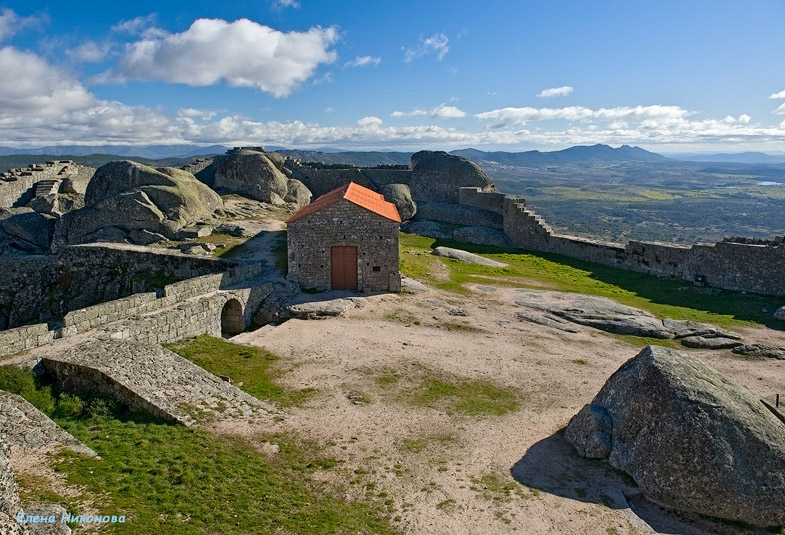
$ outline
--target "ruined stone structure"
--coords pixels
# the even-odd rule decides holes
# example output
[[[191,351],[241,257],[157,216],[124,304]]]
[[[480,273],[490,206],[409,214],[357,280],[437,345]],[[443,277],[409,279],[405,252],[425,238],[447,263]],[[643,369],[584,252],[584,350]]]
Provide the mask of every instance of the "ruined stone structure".
[[[367,291],[400,291],[398,239],[400,218],[394,205],[384,200],[382,195],[354,183],[349,183],[326,194],[293,214],[288,221],[288,279],[299,284],[303,288],[311,288],[319,290],[341,289]]]
[[[699,280],[708,285],[726,289],[785,296],[785,244],[780,240],[763,243],[739,243],[739,240],[689,246],[632,241],[625,245],[592,240],[557,233],[537,215],[526,207],[525,201],[519,196],[481,191],[477,188],[460,188],[459,204],[502,215],[504,232],[514,245],[527,250],[549,252],[633,271],[694,281]]]
[[[65,178],[79,174],[83,168],[70,160],[60,160],[31,165],[26,168],[14,168],[0,174],[0,208],[7,208],[15,206],[22,206],[28,202],[35,196],[41,196],[47,193],[44,189],[37,189],[38,183],[45,181],[49,186],[49,193]]]

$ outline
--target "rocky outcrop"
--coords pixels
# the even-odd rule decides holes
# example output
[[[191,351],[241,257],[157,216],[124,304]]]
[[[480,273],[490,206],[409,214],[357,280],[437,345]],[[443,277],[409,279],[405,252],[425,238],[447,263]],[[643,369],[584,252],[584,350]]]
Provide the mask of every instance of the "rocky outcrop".
[[[505,267],[506,264],[496,261],[458,249],[440,246],[434,249],[434,254],[438,256],[459,260],[464,262],[492,267]]]
[[[85,208],[67,213],[58,222],[55,233],[55,251],[65,244],[75,244],[99,241],[118,241],[132,238],[132,232],[144,230],[161,235],[169,239],[175,239],[178,231],[198,222],[211,219],[214,212],[222,208],[223,204],[219,196],[186,171],[170,168],[154,169],[131,161],[109,162],[97,170],[85,193]],[[141,244],[150,243],[149,235],[145,234]]]
[[[452,237],[456,241],[481,245],[487,245],[505,248],[510,248],[514,247],[508,237],[500,230],[483,227],[472,226],[470,227],[462,227],[455,230]]]
[[[285,202],[293,204],[296,209],[310,203],[312,196],[310,191],[301,181],[294,179],[289,179],[287,182],[287,193],[283,199]]]
[[[760,343],[756,344],[741,345],[733,348],[732,353],[755,358],[770,358],[778,360],[785,360],[785,347],[778,347]]]
[[[240,149],[229,153],[218,161],[213,182],[214,188],[219,191],[229,193],[235,193],[248,198],[265,202],[269,202],[271,192],[282,199],[289,195],[289,179],[270,158],[271,154],[257,149]]]
[[[732,382],[698,358],[672,349],[649,346],[627,362],[611,376],[590,404],[585,406],[569,423],[565,436],[581,455],[597,458],[607,458],[611,465],[631,475],[645,496],[654,501],[676,509],[763,526],[785,524],[785,512],[781,499],[785,492],[785,426],[770,413],[752,392]]]
[[[440,151],[421,151],[412,155],[412,171],[409,183],[412,197],[416,200],[438,201],[452,203],[459,203],[459,187],[479,187],[483,191],[497,191],[491,181],[477,165],[467,159]]]
[[[424,220],[420,220],[416,221],[407,221],[401,226],[401,230],[408,233],[439,239],[451,239],[453,235],[452,231],[445,225],[434,221]]]
[[[47,251],[51,242],[56,220],[54,217],[39,213],[29,208],[11,208],[7,209],[0,209],[0,255],[6,250],[10,252],[17,251],[35,254],[40,254]]]
[[[412,218],[417,213],[417,206],[415,202],[412,198],[409,186],[405,184],[388,184],[381,187],[380,191],[386,200],[394,204],[397,209],[402,221],[405,221]]]
[[[785,321],[785,306],[782,306],[775,311],[773,315],[774,319]]]

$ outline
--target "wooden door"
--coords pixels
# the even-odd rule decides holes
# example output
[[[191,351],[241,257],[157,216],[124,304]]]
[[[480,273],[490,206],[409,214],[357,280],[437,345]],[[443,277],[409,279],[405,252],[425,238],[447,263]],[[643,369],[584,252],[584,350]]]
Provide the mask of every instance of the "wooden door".
[[[336,290],[357,290],[358,282],[357,247],[351,246],[333,246],[331,249],[331,289]]]

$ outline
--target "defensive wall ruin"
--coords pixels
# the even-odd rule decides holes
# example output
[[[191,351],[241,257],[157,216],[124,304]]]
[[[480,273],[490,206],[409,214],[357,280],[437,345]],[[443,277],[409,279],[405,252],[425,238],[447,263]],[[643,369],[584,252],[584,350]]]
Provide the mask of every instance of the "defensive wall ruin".
[[[80,174],[80,166],[70,160],[59,160],[57,161],[48,161],[44,163],[32,164],[25,168],[16,168],[0,173],[0,208],[8,208],[16,206],[24,206],[34,195],[36,183],[46,180],[60,180]]]
[[[262,274],[262,264],[255,263],[229,269],[222,273],[199,276],[164,286],[163,293],[151,292],[140,293],[69,312],[63,317],[62,326],[40,323],[0,331],[0,357],[52,343],[54,339],[66,338],[97,329],[111,339],[158,343],[166,343],[205,333],[217,336],[242,332],[250,323],[252,314],[261,302],[274,291],[274,284],[255,280]]]
[[[553,253],[628,270],[692,281],[698,281],[720,288],[774,295],[785,295],[785,245],[782,241],[743,243],[731,241],[683,246],[670,244],[630,241],[625,245],[591,240],[557,233],[537,215],[526,207],[525,200],[519,196],[490,192],[483,192],[478,188],[459,188],[459,204],[502,215],[504,232],[514,245],[523,249]]]

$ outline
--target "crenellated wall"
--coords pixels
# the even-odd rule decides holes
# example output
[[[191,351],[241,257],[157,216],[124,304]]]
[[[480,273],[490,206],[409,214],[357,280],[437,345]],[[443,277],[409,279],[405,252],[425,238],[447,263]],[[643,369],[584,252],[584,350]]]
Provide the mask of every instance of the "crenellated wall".
[[[478,188],[461,188],[459,196],[462,204],[496,212],[501,198],[501,210],[504,232],[514,245],[527,250],[549,252],[633,271],[678,278],[691,282],[702,276],[708,286],[773,295],[785,295],[785,243],[780,239],[769,242],[738,243],[745,240],[724,241],[713,244],[698,244],[691,246],[631,241],[624,245],[558,234],[539,216],[527,208],[524,200],[519,196],[480,192]]]

